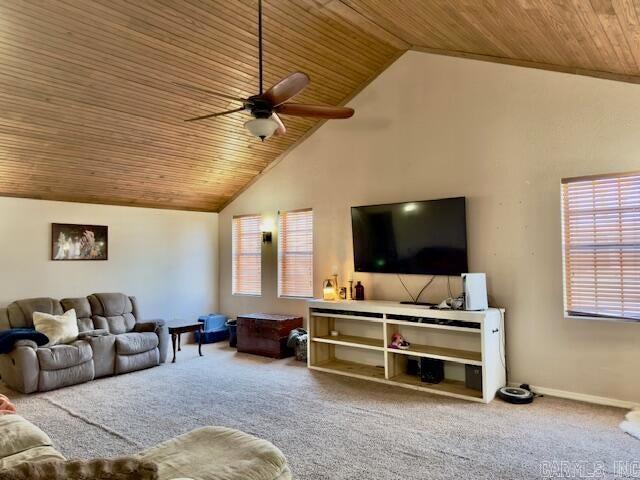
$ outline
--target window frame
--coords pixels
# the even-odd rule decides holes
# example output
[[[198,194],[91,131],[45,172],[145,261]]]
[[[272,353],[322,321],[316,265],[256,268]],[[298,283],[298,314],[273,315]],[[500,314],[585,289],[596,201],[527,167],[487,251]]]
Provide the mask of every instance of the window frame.
[[[262,297],[262,238],[261,226],[262,222],[262,214],[244,214],[242,215],[236,215],[232,217],[232,246],[231,250],[232,262],[231,275],[232,273],[231,284],[232,296],[247,297],[255,297],[257,298]],[[236,231],[235,224],[236,221],[240,221],[245,218],[257,218],[258,222],[258,233],[255,235],[259,238],[260,246],[258,255],[259,257],[259,261],[258,263],[260,271],[258,276],[259,280],[259,293],[244,293],[235,291],[236,283],[236,258],[235,251],[236,247],[235,232]]]
[[[560,194],[561,220],[561,238],[562,260],[563,307],[563,314],[565,319],[574,320],[580,320],[631,323],[640,323],[640,318],[627,317],[611,315],[600,315],[596,313],[590,314],[578,315],[570,313],[569,306],[567,263],[567,254],[568,248],[566,243],[567,235],[566,231],[567,225],[565,195],[565,185],[572,183],[594,181],[612,179],[621,179],[627,177],[640,177],[640,171],[634,171],[632,172],[617,173],[561,178]],[[623,297],[624,287],[620,290]]]
[[[314,213],[312,208],[301,208],[292,210],[278,211],[278,233],[277,237],[278,241],[277,252],[277,296],[279,299],[302,300],[306,300],[314,298],[314,289],[315,285],[314,278],[315,247],[314,243],[315,235],[314,236],[315,230]],[[310,295],[301,296],[295,295],[284,295],[281,293],[282,271],[282,261],[283,257],[282,246],[283,245],[282,238],[284,234],[282,224],[282,214],[300,213],[298,212],[310,212],[311,216],[311,250],[310,254],[311,260],[311,265],[310,278],[311,284]]]

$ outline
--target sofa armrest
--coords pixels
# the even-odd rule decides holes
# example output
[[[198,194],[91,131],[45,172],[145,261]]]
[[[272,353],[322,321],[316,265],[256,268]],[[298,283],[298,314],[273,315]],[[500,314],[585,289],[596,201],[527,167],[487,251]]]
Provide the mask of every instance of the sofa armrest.
[[[23,339],[16,341],[14,344],[14,349],[20,347],[26,347],[34,349],[32,350],[37,350],[38,346],[36,342],[32,340],[24,339]]]
[[[36,351],[38,347],[33,341],[27,340],[19,340],[15,345],[13,350],[8,354],[0,354],[0,377],[4,383],[13,389],[22,393],[31,393],[37,391],[38,387],[38,381],[40,369]]]
[[[158,326],[160,327],[166,325],[166,321],[163,319],[148,319],[141,323],[154,323]]]
[[[79,333],[78,338],[79,339],[85,339],[91,337],[96,337],[108,335],[110,334],[108,330],[104,329],[95,329],[97,330],[92,330],[81,332]]]
[[[136,323],[133,330],[135,332],[154,332],[161,327],[165,326],[166,322],[161,319],[155,319],[151,320],[147,320]]]

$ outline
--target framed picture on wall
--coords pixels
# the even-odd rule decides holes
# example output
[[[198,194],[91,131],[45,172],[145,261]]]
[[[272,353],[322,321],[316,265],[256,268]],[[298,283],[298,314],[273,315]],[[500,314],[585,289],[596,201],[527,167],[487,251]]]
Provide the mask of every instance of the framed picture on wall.
[[[64,224],[52,223],[51,252],[51,259],[56,261],[77,260],[108,260],[108,226],[68,224]]]

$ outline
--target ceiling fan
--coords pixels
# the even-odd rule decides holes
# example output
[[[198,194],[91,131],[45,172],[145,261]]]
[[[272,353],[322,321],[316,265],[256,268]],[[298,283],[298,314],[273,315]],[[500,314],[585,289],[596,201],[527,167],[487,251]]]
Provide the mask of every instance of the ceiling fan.
[[[262,0],[258,0],[259,71],[259,94],[246,98],[237,97],[186,84],[173,82],[178,86],[206,93],[230,100],[241,102],[242,106],[231,110],[213,113],[185,120],[186,122],[197,121],[217,117],[248,110],[254,118],[243,124],[254,136],[264,140],[274,134],[281,135],[286,134],[286,128],[278,114],[325,119],[341,119],[350,118],[354,113],[353,108],[291,103],[286,102],[305,89],[310,80],[307,74],[298,71],[291,74],[281,80],[266,91],[263,91]]]

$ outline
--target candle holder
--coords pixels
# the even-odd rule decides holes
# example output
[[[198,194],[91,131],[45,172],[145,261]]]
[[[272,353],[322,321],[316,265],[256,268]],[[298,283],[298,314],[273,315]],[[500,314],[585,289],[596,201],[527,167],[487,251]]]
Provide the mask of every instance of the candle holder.
[[[323,281],[323,300],[334,301],[337,299],[336,290],[336,285],[333,279],[329,278]]]

